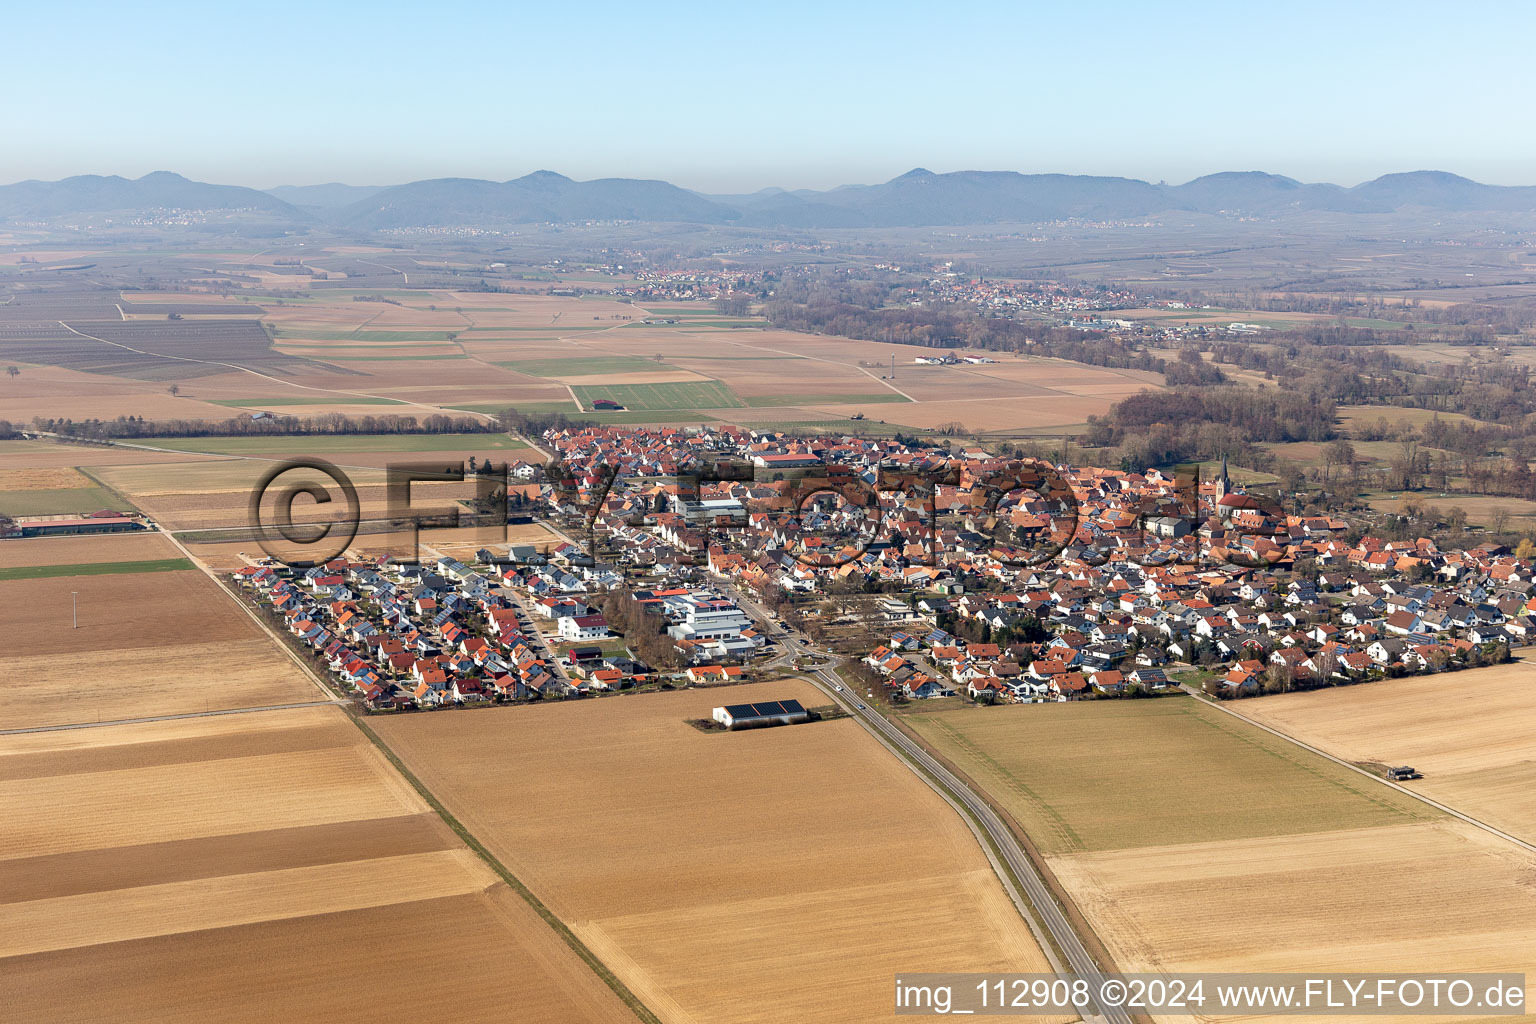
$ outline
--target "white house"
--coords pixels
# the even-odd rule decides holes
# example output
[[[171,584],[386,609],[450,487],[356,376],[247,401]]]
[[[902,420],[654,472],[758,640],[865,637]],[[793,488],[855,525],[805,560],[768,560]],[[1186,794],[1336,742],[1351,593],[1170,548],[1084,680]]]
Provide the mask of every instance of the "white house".
[[[609,635],[609,627],[604,617],[599,614],[563,616],[558,621],[558,631],[562,639],[570,641],[598,639]]]

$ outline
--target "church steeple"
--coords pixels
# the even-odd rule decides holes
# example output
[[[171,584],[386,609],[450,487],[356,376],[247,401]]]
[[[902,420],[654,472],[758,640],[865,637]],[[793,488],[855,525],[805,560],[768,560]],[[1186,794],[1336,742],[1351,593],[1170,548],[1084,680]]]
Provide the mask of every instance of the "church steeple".
[[[1218,500],[1226,495],[1230,488],[1230,483],[1228,472],[1227,456],[1224,453],[1221,460],[1221,470],[1216,483],[1216,494]]]

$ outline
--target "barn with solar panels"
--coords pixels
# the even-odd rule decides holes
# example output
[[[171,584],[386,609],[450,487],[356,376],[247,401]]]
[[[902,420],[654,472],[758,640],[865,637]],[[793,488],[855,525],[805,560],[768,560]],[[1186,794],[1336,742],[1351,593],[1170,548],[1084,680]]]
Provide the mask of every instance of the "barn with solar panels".
[[[731,730],[790,724],[809,720],[809,714],[797,700],[764,701],[716,707],[713,713],[714,720]]]

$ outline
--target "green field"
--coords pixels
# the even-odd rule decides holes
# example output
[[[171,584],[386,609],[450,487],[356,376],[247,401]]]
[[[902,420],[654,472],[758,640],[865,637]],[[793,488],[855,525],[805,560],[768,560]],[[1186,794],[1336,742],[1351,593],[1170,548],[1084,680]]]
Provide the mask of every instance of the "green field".
[[[284,453],[409,452],[461,451],[474,453],[484,450],[513,451],[529,451],[521,442],[503,433],[478,434],[422,434],[270,436],[156,439],[154,446],[182,451],[228,454]]]
[[[719,415],[706,415],[690,410],[656,410],[651,411],[595,412],[573,413],[570,418],[576,421],[585,421],[605,425],[695,425],[713,422],[723,422]]]
[[[287,397],[283,398],[222,399],[200,399],[206,403],[234,408],[272,408],[286,406],[297,406],[344,403],[350,405],[396,405],[405,404],[395,400],[376,397],[346,396],[335,396],[327,393],[308,398]]]
[[[975,780],[1017,821],[1045,855],[1284,835],[1401,824],[1434,816],[1430,809],[1190,697],[1170,697],[1156,700],[1094,701],[1039,705],[1013,705],[904,716],[903,721]]]
[[[585,408],[590,409],[593,401],[602,398],[610,399],[624,406],[626,411],[687,410],[745,407],[745,403],[721,382],[713,380],[675,383],[574,386],[572,390]]]
[[[120,510],[124,508],[122,500],[105,489],[91,486],[78,488],[0,491],[0,515],[20,516],[85,514],[102,510]]]
[[[163,559],[127,562],[29,566],[0,568],[0,581],[8,581],[60,577],[151,573],[190,570],[195,567],[190,560],[183,558]]]
[[[611,330],[615,324],[577,325],[569,325],[562,323],[552,323],[547,325],[537,326],[494,326],[472,327],[465,328],[463,332],[480,333],[513,332],[531,332],[535,331],[549,333],[566,334],[574,332]]]
[[[905,397],[890,390],[872,393],[825,394],[795,394],[745,397],[743,400],[748,407],[803,406],[813,406],[835,404],[872,404],[905,403],[910,400]]]
[[[524,402],[510,401],[476,403],[448,406],[448,408],[460,411],[496,414],[509,407],[526,414],[533,415],[561,412],[574,416],[577,412],[573,402],[567,401]]]
[[[532,376],[544,378],[609,374],[672,371],[679,369],[663,362],[635,356],[612,356],[608,357],[578,357],[566,359],[547,359],[497,362],[496,365]]]

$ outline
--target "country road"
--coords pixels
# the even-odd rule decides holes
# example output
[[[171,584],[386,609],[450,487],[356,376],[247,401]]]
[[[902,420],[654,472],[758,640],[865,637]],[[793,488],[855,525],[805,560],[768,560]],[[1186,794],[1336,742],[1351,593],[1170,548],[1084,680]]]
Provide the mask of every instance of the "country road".
[[[831,666],[815,669],[806,677],[905,763],[967,822],[1057,974],[1073,974],[1096,984],[1103,976],[1051,893],[1043,878],[1006,825],[984,800],[936,759],[845,685]],[[774,619],[762,608],[730,586],[722,587],[764,623],[766,634],[783,645],[790,653],[822,660],[828,656],[774,625]],[[1122,1007],[1107,1007],[1084,1019],[1108,1021],[1112,1024],[1131,1024],[1132,1018]],[[1014,887],[1012,878],[1022,885],[1027,904]],[[1049,943],[1040,933],[1041,925],[1051,934]],[[1060,964],[1056,949],[1067,959],[1066,969]],[[996,862],[999,855],[1007,865],[1007,872]]]

